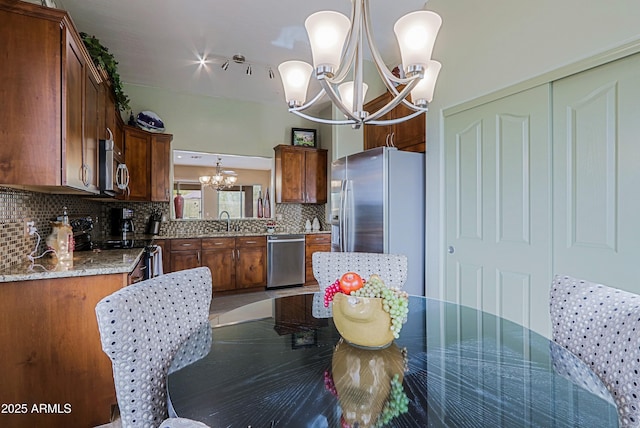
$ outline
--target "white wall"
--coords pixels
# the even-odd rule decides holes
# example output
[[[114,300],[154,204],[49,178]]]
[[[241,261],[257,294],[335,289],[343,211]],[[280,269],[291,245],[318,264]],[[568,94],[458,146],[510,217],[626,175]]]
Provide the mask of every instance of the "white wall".
[[[427,296],[439,297],[441,278],[440,263],[445,250],[441,232],[442,147],[440,123],[442,110],[583,59],[640,38],[640,28],[636,22],[640,12],[640,3],[636,0],[621,0],[613,2],[602,2],[578,0],[555,0],[526,1],[488,0],[481,2],[473,0],[430,0],[425,7],[442,15],[443,24],[434,49],[433,57],[443,63],[427,122]]]
[[[158,114],[165,124],[166,132],[174,135],[172,149],[178,149],[218,153],[273,157],[273,147],[280,144],[291,144],[291,127],[312,128],[318,129],[317,124],[300,118],[288,112],[285,103],[270,105],[193,95],[137,85],[125,84],[124,90],[131,100],[130,104],[134,114],[144,110],[151,110]],[[322,140],[322,134],[318,132],[318,138]]]

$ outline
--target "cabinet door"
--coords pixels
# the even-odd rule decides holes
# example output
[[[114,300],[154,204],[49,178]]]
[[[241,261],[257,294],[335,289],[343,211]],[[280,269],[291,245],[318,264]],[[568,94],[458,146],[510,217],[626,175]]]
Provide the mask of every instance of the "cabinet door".
[[[150,137],[142,131],[126,126],[125,127],[125,162],[128,167],[130,176],[129,191],[125,198],[131,200],[148,201],[150,197],[150,176],[151,160],[149,154]]]
[[[172,272],[199,267],[200,265],[200,250],[192,250],[188,251],[171,251],[171,266]]]
[[[305,203],[323,204],[327,202],[327,151],[323,150],[305,151]]]
[[[85,74],[85,66],[84,59],[74,39],[67,33],[66,54],[66,62],[64,66],[65,78],[64,82],[65,90],[65,100],[63,104],[66,108],[66,125],[63,137],[63,184],[78,189],[84,189],[81,170],[83,162],[83,97]]]
[[[393,125],[391,143],[400,150],[419,152],[425,152],[426,130],[426,114],[421,114],[413,119]],[[402,103],[393,110],[395,118],[403,117],[414,112]]]
[[[235,248],[221,248],[223,249],[211,250],[203,250],[202,255],[202,266],[206,266],[210,268],[212,279],[212,292],[235,290]]]
[[[317,282],[313,274],[312,255],[316,252],[331,252],[331,234],[315,234],[313,235],[306,235],[305,246],[305,285],[315,285]]]
[[[84,126],[83,140],[84,146],[84,162],[83,175],[82,179],[86,189],[95,193],[99,193],[99,187],[98,178],[99,158],[98,146],[99,134],[100,98],[100,87],[92,73],[87,70],[86,77],[85,91]]]
[[[170,260],[171,260],[170,249],[170,240],[154,240],[153,243],[158,246],[162,248],[162,254],[163,272],[165,273],[172,272]]]
[[[304,169],[305,161],[305,151],[296,149],[292,147],[279,147],[276,151],[276,201],[279,203],[304,203],[305,181],[305,173]]]
[[[212,277],[212,285],[213,291],[225,291],[235,289],[235,262],[236,252],[235,247],[236,239],[231,237],[225,237],[221,238],[202,238],[202,266],[206,266],[210,269]]]
[[[240,238],[236,238],[236,288],[238,289],[255,287],[260,286],[266,286],[266,278],[267,280],[266,269],[267,264],[266,255],[266,238],[262,237],[244,237]]]
[[[392,126],[388,125],[364,125],[363,133],[364,137],[364,150],[389,145],[389,139],[391,136],[392,130]],[[363,109],[371,114],[380,109],[390,101],[390,94],[387,92],[366,104]],[[392,112],[391,111],[377,120],[387,120],[392,118]]]
[[[170,182],[169,178],[171,147],[172,136],[167,134],[161,134],[153,137],[151,141],[151,169],[152,173],[151,180],[151,201],[156,202],[166,202],[170,201]]]

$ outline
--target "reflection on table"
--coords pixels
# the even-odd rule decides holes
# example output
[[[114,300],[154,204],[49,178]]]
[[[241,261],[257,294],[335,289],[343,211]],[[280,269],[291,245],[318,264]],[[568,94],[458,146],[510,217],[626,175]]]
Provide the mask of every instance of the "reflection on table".
[[[212,347],[206,357],[171,374],[168,380],[168,390],[173,412],[179,416],[201,421],[212,427],[314,427],[379,426],[382,418],[390,419],[383,427],[474,427],[485,426],[508,427],[536,426],[543,427],[613,427],[618,425],[616,410],[609,396],[586,389],[579,379],[570,380],[569,372],[554,369],[554,365],[588,370],[579,360],[547,339],[519,325],[470,308],[420,297],[410,297],[409,319],[397,341],[385,350],[372,351],[355,348],[342,341],[330,318],[313,317],[313,294],[275,299],[255,304],[259,319],[251,319],[251,305],[237,309],[235,323],[212,328]],[[388,408],[392,403],[405,409],[391,413]],[[264,307],[271,307],[271,314],[265,313]]]

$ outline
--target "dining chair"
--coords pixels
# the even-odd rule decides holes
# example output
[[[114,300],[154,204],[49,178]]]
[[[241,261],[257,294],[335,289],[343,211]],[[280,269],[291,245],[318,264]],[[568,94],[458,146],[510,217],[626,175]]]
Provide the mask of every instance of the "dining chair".
[[[390,254],[355,252],[317,252],[312,254],[312,266],[314,276],[318,282],[321,292],[335,282],[343,274],[350,271],[356,272],[365,280],[373,274],[378,274],[388,287],[402,288],[407,278],[407,256],[398,254]]]
[[[125,287],[102,299],[96,306],[96,313],[103,351],[111,358],[117,399],[123,428],[134,427],[153,428],[162,427],[207,427],[197,421],[168,419],[166,381],[172,362],[176,360],[172,371],[206,355],[211,345],[210,340],[191,340],[196,335],[208,331],[209,311],[212,295],[212,282],[209,268],[201,267],[162,275]],[[178,349],[186,342],[192,342],[197,345],[187,347],[188,351]]]
[[[640,296],[632,293],[568,276],[555,275],[550,294],[550,310],[553,340],[571,352],[584,362],[603,382],[616,403],[620,425],[624,427],[640,427]]]
[[[328,318],[332,316],[332,307],[324,307],[324,296],[325,290],[345,273],[351,271],[358,273],[365,281],[373,274],[378,274],[388,287],[402,288],[407,278],[408,261],[406,255],[356,252],[315,252],[312,256],[312,267],[314,276],[320,286],[320,292],[314,293],[312,304],[312,315],[317,318]]]

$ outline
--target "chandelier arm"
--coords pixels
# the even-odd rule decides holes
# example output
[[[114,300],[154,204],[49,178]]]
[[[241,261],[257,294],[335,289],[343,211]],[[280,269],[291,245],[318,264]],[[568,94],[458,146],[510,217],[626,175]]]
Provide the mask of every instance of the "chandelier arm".
[[[289,108],[289,112],[301,111],[305,110],[310,107],[317,101],[322,98],[325,94],[325,93],[324,89],[321,89],[316,95],[315,97],[303,105],[302,106]]]
[[[378,125],[391,125],[403,122],[404,121],[409,120],[427,112],[427,109],[422,109],[424,110],[416,111],[403,117],[387,120],[370,120],[365,119],[364,122],[365,124]]]
[[[416,86],[420,79],[416,79],[411,81],[408,85],[404,87],[402,91],[398,94],[384,106],[374,113],[367,115],[367,121],[371,121],[375,120],[380,117],[389,112],[399,104],[402,100],[406,98],[412,89]]]
[[[388,69],[373,42],[373,36],[371,26],[371,21],[369,9],[368,0],[364,0],[364,29],[366,33],[368,44],[374,60],[374,62],[383,81],[389,90],[394,94],[398,94],[398,92],[392,82],[393,82],[403,85],[407,85],[418,77],[414,76],[410,78],[398,78]],[[422,78],[422,73],[421,75],[417,78]]]
[[[290,112],[298,116],[311,121],[324,124],[335,125],[340,125],[355,124],[360,123],[353,120],[340,120],[326,119],[320,118],[303,113],[300,111],[291,109]]]
[[[347,46],[343,53],[338,70],[336,70],[333,78],[332,79],[334,82],[341,83],[347,75],[350,69],[357,51],[358,41],[361,37],[362,30],[361,26],[363,9],[362,8],[362,0],[352,0],[351,27],[349,33]]]
[[[323,89],[330,99],[347,118],[357,123],[362,121],[350,111],[345,105],[338,94],[336,92],[333,86],[330,82],[325,79],[321,79],[320,83]]]

